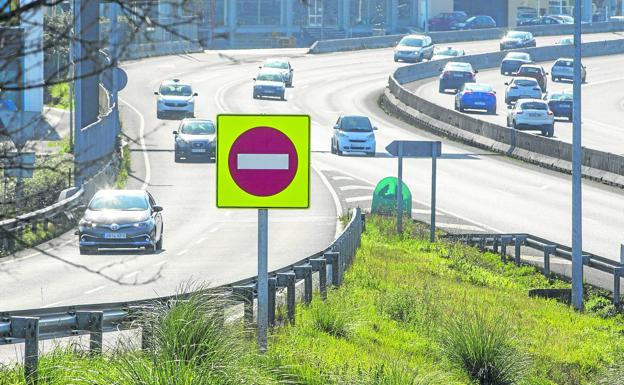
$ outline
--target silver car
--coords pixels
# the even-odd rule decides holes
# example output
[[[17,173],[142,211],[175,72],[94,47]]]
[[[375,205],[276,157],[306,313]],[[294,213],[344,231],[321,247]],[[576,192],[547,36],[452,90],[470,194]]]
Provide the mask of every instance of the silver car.
[[[550,109],[548,103],[542,100],[532,99],[519,99],[514,106],[508,106],[507,126],[519,130],[537,130],[541,131],[542,135],[550,137],[554,136],[554,114]]]
[[[205,119],[184,119],[180,124],[178,130],[173,131],[174,137],[174,144],[175,162],[179,162],[182,158],[189,159],[199,157],[210,159],[215,156],[216,142],[216,129],[213,121]]]
[[[293,83],[294,71],[288,59],[284,58],[271,58],[265,60],[262,66],[258,66],[261,70],[268,69],[277,71],[281,73],[283,77],[287,87],[292,87]]]
[[[420,62],[426,59],[431,60],[434,55],[434,46],[430,37],[425,35],[407,35],[400,40],[394,51],[394,61],[396,62],[400,61],[411,62]]]
[[[254,78],[253,93],[253,97],[254,99],[266,97],[276,97],[285,100],[285,90],[286,86],[284,77],[280,71],[264,69]]]
[[[505,103],[509,105],[520,99],[542,99],[542,90],[537,80],[532,78],[524,77],[516,77],[505,83],[507,87],[505,94]]]
[[[89,254],[97,252],[99,248],[145,248],[154,252],[162,249],[163,243],[163,222],[161,213],[163,208],[156,204],[155,200],[147,191],[139,190],[99,190],[89,202],[83,217],[80,221],[78,231],[80,254]]]
[[[561,58],[556,61],[551,69],[551,77],[553,82],[564,80],[572,81],[574,78],[574,60],[571,58]],[[586,67],[581,64],[581,79],[584,84],[586,81]]]
[[[199,95],[194,92],[192,86],[188,83],[181,82],[179,79],[167,80],[161,83],[159,90],[153,93],[158,96],[157,101],[157,118],[161,118],[166,114],[176,114],[188,117],[194,117],[195,111],[195,97]]]

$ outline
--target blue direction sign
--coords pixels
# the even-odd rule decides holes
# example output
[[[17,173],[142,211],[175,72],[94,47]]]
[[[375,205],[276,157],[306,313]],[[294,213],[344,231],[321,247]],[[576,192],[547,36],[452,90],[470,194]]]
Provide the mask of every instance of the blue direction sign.
[[[394,141],[385,148],[389,153],[394,156],[410,157],[415,158],[427,158],[436,157],[441,154],[441,142],[437,141]]]

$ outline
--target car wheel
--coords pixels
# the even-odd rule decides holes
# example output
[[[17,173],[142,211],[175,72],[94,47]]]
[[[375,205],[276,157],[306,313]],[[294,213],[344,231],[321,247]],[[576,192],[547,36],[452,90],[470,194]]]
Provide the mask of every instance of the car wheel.
[[[554,124],[550,125],[547,131],[547,136],[549,137],[553,137],[554,135]]]
[[[445,93],[445,89],[440,83],[439,88],[439,93]]]
[[[159,111],[157,111],[157,119],[162,119],[163,115],[163,113]]]
[[[376,152],[374,151],[367,153],[368,158],[369,157],[373,157],[373,159],[376,155]]]
[[[458,106],[458,110],[459,112],[463,112],[465,111],[462,105],[461,106],[461,101]]]
[[[494,115],[498,114],[497,113],[497,111],[496,107],[494,108],[489,110],[489,114]]]
[[[253,93],[253,99],[258,99],[258,95],[255,93]]]
[[[331,140],[330,149],[331,154],[336,154],[336,150],[335,149],[333,140]]]
[[[163,241],[164,235],[162,233],[162,229],[161,231],[161,235],[160,239],[156,242],[155,246],[155,250],[158,251],[162,250],[163,245]]]
[[[342,150],[340,148],[338,143],[336,143],[336,154],[340,156],[344,155],[343,154]]]
[[[94,253],[96,249],[93,249],[85,247],[79,247],[79,251],[80,255],[89,255],[94,254]]]
[[[511,124],[508,116],[506,120],[506,125],[507,127],[511,127]]]
[[[582,79],[582,83],[586,83],[586,77],[583,77]]]
[[[515,130],[519,129],[517,127],[517,125],[515,120],[512,121],[512,126],[514,130]]]

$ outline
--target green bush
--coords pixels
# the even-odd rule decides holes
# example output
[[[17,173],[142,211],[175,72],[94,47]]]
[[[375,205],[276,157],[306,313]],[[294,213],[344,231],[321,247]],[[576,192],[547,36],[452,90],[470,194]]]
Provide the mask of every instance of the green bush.
[[[322,302],[314,299],[310,309],[310,314],[314,328],[337,338],[348,338],[352,330],[353,325],[351,319],[344,309],[340,308],[340,303],[334,302]]]
[[[449,361],[459,366],[468,373],[472,379],[482,385],[511,385],[521,383],[527,372],[528,362],[526,355],[518,351],[513,345],[513,337],[510,331],[510,323],[503,319],[477,312],[462,312],[447,321],[441,340],[442,349]]]

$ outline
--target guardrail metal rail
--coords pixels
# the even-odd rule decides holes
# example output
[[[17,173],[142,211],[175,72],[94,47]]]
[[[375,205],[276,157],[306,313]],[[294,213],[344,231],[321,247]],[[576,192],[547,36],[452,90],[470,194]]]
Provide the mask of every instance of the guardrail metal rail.
[[[148,311],[159,303],[166,303],[181,298],[177,295],[129,302],[84,305],[14,311],[0,311],[0,345],[19,343],[25,343],[24,354],[25,375],[28,384],[36,384],[40,340],[89,334],[89,350],[98,355],[102,352],[103,333],[108,332],[134,329],[132,322],[142,312]],[[269,326],[276,326],[276,300],[278,291],[286,289],[287,322],[295,323],[296,288],[297,282],[303,282],[303,302],[308,305],[312,300],[313,292],[313,274],[318,272],[319,292],[322,299],[327,298],[327,288],[340,286],[347,268],[353,263],[356,252],[361,242],[361,236],[365,228],[365,218],[360,208],[356,208],[343,231],[326,249],[295,263],[269,273]],[[257,277],[256,276],[211,289],[223,293],[235,303],[243,304],[243,322],[249,324],[253,322],[253,311],[254,301],[257,295]],[[149,339],[149,330],[142,329],[142,347]]]

